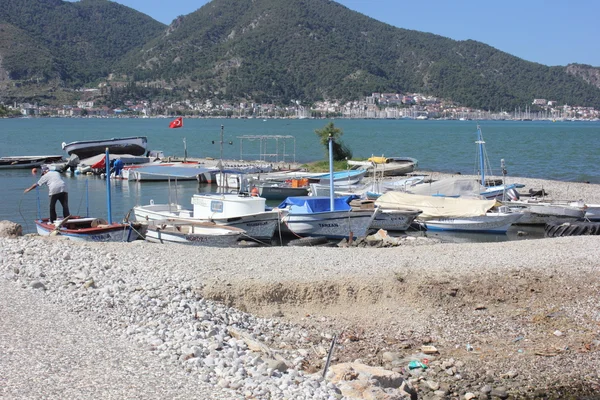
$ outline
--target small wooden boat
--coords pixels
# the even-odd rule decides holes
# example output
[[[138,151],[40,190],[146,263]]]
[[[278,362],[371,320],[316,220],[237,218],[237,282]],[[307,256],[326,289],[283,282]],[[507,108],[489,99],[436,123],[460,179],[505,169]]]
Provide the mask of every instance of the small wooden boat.
[[[393,231],[404,231],[408,229],[413,222],[422,212],[421,210],[413,209],[381,209],[372,222],[370,226],[371,229],[381,229]]]
[[[547,201],[532,199],[527,200],[517,200],[507,201],[503,203],[512,211],[522,213],[523,217],[516,223],[522,225],[544,225],[550,223],[557,224],[555,223],[572,222],[584,218],[586,214],[585,204],[574,202],[570,203]]]
[[[140,136],[138,137],[130,137],[94,140],[78,141],[67,143],[63,142],[62,147],[69,155],[76,154],[81,159],[92,157],[104,153],[108,147],[109,154],[127,154],[137,156],[145,155],[147,148],[147,137]]]
[[[235,227],[244,230],[249,238],[260,240],[271,240],[279,223],[279,213],[273,210],[266,211],[266,199],[259,197],[247,196],[229,193],[203,193],[193,195],[191,201],[194,210],[185,209],[178,205],[170,204],[156,204],[151,200],[149,205],[135,206],[133,210],[136,220],[141,222],[155,220],[172,219],[195,222],[210,222],[218,225]]]
[[[47,156],[22,156],[4,157],[0,157],[0,169],[14,169],[39,167],[43,164],[52,163],[62,160],[62,156],[58,155],[51,155]]]
[[[349,160],[347,164],[355,166],[364,166],[372,176],[398,176],[405,175],[414,171],[418,164],[418,160],[410,157],[382,157],[372,157],[365,161],[355,161]]]
[[[47,218],[39,219],[35,221],[38,234],[41,236],[61,235],[71,240],[80,241],[103,242],[129,242],[135,240],[138,236],[133,226],[128,223],[115,223],[109,224],[104,220],[96,218],[88,218],[76,216],[71,216],[53,223]]]
[[[379,211],[378,209],[360,209],[350,206],[349,202],[357,197],[355,196],[338,197],[333,199],[334,206],[331,210],[330,197],[303,196],[305,197],[289,197],[279,205],[278,209],[282,211],[282,232],[301,237],[307,236],[318,237],[325,237],[331,239],[355,238],[365,236],[373,220]]]
[[[307,178],[297,180],[295,179],[289,181],[281,182],[268,181],[256,183],[255,186],[258,190],[259,196],[269,200],[285,200],[287,197],[304,196],[308,195],[309,187]]]
[[[428,230],[445,231],[473,232],[486,233],[506,233],[510,226],[518,221],[524,215],[516,212],[489,212],[481,216],[461,217],[449,217],[421,221]]]
[[[233,247],[245,232],[244,230],[229,226],[223,226],[208,222],[185,221],[170,219],[164,220],[150,221],[147,226],[146,239],[151,242],[162,243],[174,243],[198,246],[221,247]]]

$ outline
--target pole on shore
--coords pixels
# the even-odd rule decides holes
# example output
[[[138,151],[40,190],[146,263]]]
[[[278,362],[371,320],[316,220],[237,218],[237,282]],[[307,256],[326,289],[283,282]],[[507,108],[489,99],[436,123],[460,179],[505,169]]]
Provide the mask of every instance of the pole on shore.
[[[330,133],[328,138],[329,160],[330,183],[330,211],[334,211],[334,189],[333,160],[333,135]]]
[[[112,220],[111,199],[110,174],[109,150],[107,146],[105,153],[105,169],[106,175],[107,197],[107,202],[108,224],[112,224]]]

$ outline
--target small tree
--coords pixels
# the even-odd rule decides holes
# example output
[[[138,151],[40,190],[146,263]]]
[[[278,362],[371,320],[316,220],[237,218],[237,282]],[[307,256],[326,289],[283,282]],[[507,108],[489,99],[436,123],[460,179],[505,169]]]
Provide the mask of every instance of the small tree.
[[[315,133],[319,136],[321,144],[324,145],[327,155],[329,150],[329,139],[330,135],[333,139],[332,148],[333,157],[334,161],[339,161],[352,158],[352,151],[339,139],[343,134],[343,130],[339,128],[335,127],[333,122],[329,122],[324,128],[315,130]]]

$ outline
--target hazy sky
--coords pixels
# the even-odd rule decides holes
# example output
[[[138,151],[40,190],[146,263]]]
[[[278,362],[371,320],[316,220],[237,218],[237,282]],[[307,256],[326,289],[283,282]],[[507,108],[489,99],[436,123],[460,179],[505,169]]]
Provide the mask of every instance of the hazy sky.
[[[523,59],[547,65],[566,65],[570,63],[579,63],[600,67],[600,0],[581,0],[577,1],[557,0],[507,0],[500,2],[484,0],[440,0],[418,1],[386,0],[336,0],[348,8],[397,27],[432,33],[457,40],[476,40]],[[119,3],[144,13],[163,23],[168,24],[179,15],[189,14],[210,1],[207,0],[115,0]]]

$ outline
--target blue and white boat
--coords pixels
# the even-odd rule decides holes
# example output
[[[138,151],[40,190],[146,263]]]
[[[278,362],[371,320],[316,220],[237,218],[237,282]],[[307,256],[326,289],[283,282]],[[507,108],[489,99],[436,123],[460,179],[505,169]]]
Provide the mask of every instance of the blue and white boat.
[[[330,197],[320,196],[303,196],[299,197],[289,197],[276,208],[283,212],[281,229],[282,233],[286,233],[301,237],[325,237],[329,239],[340,239],[365,236],[379,210],[380,209],[358,209],[351,206],[350,201],[359,197],[351,196],[338,197],[333,199],[333,209]]]
[[[451,197],[441,196],[423,195],[391,191],[381,195],[374,204],[384,209],[409,208],[419,209],[423,212],[416,218],[429,230],[438,230],[472,232],[484,232],[505,233],[511,225],[517,222],[524,215],[520,213],[491,211],[495,204],[495,200],[486,200],[478,198]]]

